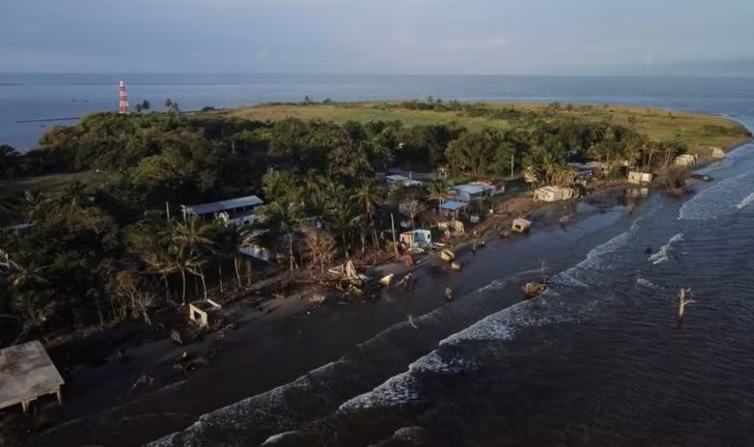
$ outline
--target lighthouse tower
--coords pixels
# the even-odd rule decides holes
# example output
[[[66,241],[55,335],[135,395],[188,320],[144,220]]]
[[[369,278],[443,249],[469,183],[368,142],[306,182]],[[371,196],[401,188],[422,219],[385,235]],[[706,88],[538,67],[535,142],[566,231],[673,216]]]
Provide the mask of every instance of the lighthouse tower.
[[[124,82],[120,80],[119,87],[119,113],[124,115],[129,113],[128,107],[128,103],[126,89]]]

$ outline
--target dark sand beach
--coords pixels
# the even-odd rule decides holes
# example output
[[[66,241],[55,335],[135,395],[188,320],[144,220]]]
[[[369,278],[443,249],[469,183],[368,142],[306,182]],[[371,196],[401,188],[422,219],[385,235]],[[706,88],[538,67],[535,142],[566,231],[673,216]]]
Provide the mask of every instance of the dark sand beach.
[[[313,310],[302,295],[267,301],[261,311],[238,303],[239,328],[214,344],[221,351],[209,367],[198,369],[186,378],[169,366],[184,351],[194,354],[207,349],[209,342],[179,348],[165,339],[127,350],[127,362],[116,361],[94,368],[83,368],[74,372],[66,390],[66,401],[63,407],[50,410],[45,414],[52,427],[31,439],[30,445],[44,446],[79,445],[128,446],[139,445],[186,428],[204,414],[293,381],[314,369],[342,359],[369,360],[369,374],[360,369],[358,380],[344,384],[344,396],[367,392],[392,375],[404,370],[412,360],[432,350],[441,339],[496,311],[510,306],[521,300],[520,287],[524,282],[540,278],[543,261],[549,275],[577,262],[592,248],[627,226],[636,215],[625,206],[623,189],[612,189],[583,199],[576,208],[575,217],[567,227],[557,225],[558,218],[563,214],[563,204],[550,205],[533,213],[534,228],[531,234],[504,241],[487,234],[488,244],[473,254],[468,243],[457,250],[458,259],[464,264],[463,272],[454,272],[434,259],[412,267],[395,264],[381,266],[368,273],[379,276],[393,271],[398,279],[410,269],[417,281],[411,291],[394,285],[383,291],[381,300],[344,304],[331,303]],[[410,338],[410,349],[375,348],[368,343],[385,330]],[[500,300],[479,300],[479,290],[492,285]],[[423,324],[422,315],[440,312],[442,324]],[[454,291],[454,301],[449,303],[442,298],[446,286]],[[135,385],[143,375],[149,376],[153,382]],[[332,411],[324,402],[319,412]]]

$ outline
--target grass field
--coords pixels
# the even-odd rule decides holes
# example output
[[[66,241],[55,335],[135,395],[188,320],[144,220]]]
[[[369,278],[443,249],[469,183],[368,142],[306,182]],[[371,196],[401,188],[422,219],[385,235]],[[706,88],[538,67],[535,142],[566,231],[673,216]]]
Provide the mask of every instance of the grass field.
[[[90,170],[86,172],[54,174],[36,177],[21,178],[1,184],[0,188],[3,192],[12,194],[35,189],[57,192],[63,190],[71,184],[78,181],[86,185],[92,185],[99,181],[103,181],[109,178],[106,174],[97,173]]]
[[[747,129],[734,121],[720,117],[640,107],[616,105],[600,105],[590,106],[579,105],[571,107],[562,106],[553,113],[557,115],[577,117],[594,121],[610,119],[615,123],[635,128],[656,141],[679,140],[686,144],[692,151],[712,146],[727,148],[739,144],[747,138]],[[319,119],[341,123],[351,120],[362,122],[373,120],[399,120],[409,125],[457,122],[471,129],[479,129],[484,127],[511,128],[515,123],[506,119],[468,116],[465,112],[422,110],[412,110],[398,107],[399,101],[370,102],[305,105],[263,105],[216,112],[229,116],[265,121],[276,121],[291,117],[303,119]],[[542,103],[515,103],[489,102],[484,104],[485,108],[502,110],[513,108],[523,111],[544,111],[549,105]]]

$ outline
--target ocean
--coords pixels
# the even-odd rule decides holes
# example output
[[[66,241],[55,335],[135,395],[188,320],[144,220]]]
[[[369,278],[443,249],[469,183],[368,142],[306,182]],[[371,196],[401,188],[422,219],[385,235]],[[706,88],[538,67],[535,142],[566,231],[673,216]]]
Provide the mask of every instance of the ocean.
[[[703,170],[715,180],[694,185],[696,194],[676,200],[654,192],[630,206],[591,211],[588,218],[567,227],[537,228],[530,236],[512,241],[493,241],[464,269],[462,282],[452,283],[458,299],[426,314],[415,313],[415,326],[402,322],[361,343],[344,357],[316,369],[289,383],[206,414],[185,430],[154,441],[151,446],[532,446],[669,446],[752,445],[754,439],[754,270],[754,145],[745,145],[730,153],[726,159]],[[157,105],[169,96],[187,109],[210,105],[222,107],[272,100],[301,100],[306,94],[316,99],[349,100],[435,96],[445,99],[484,99],[636,104],[728,116],[754,130],[754,85],[743,79],[406,76],[194,76],[123,76],[135,101],[145,97]],[[0,130],[21,142],[32,134],[10,129],[7,120],[75,113],[99,106],[111,110],[117,105],[117,76],[74,76],[66,78],[16,77],[21,85],[0,87]],[[555,285],[537,300],[521,301],[520,285],[536,275],[544,258]],[[677,324],[677,291],[691,287],[696,302],[689,306],[684,324]],[[430,278],[440,291],[454,276]],[[62,92],[89,103],[65,101]],[[44,108],[45,97],[57,105]],[[4,74],[0,83],[13,80]]]
[[[274,101],[302,101],[307,96],[319,101],[329,98],[336,101],[424,98],[431,96],[448,100],[503,100],[587,103],[611,103],[654,106],[721,114],[753,110],[751,79],[739,78],[686,78],[517,76],[324,75],[258,74],[199,75],[192,74],[18,74],[0,73],[0,144],[8,144],[20,150],[36,147],[39,137],[47,127],[57,124],[73,124],[75,120],[55,120],[62,118],[73,118],[94,112],[118,110],[118,81],[126,82],[131,106],[148,99],[154,109],[162,109],[167,98],[178,102],[182,110],[197,110],[205,106],[221,108],[242,106]],[[42,122],[16,123],[27,120],[51,120]]]

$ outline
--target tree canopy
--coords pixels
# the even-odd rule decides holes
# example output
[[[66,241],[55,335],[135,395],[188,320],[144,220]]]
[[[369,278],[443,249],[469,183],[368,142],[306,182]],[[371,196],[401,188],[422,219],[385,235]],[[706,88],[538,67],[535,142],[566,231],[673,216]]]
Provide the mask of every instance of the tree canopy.
[[[101,185],[74,184],[59,192],[27,191],[15,208],[15,219],[32,224],[24,230],[6,228],[0,234],[0,245],[10,263],[0,281],[0,312],[9,312],[21,321],[26,334],[138,316],[148,319],[147,308],[158,303],[184,303],[199,290],[202,297],[215,284],[241,286],[245,263],[237,251],[238,244],[257,244],[270,248],[287,270],[310,264],[321,270],[336,257],[385,248],[383,205],[401,206],[414,226],[429,202],[439,204],[448,185],[441,182],[429,183],[426,191],[400,187],[389,190],[374,175],[394,169],[427,171],[445,168],[453,174],[504,177],[531,171],[548,183],[568,182],[568,162],[596,160],[608,163],[623,162],[635,166],[666,165],[686,148],[675,142],[653,142],[632,129],[607,122],[592,122],[545,112],[497,111],[517,118],[519,124],[508,130],[492,129],[470,130],[455,122],[408,126],[398,121],[347,122],[341,125],[327,121],[290,118],[275,122],[260,122],[212,114],[183,114],[174,101],[165,102],[166,113],[149,112],[150,103],[142,103],[138,114],[97,113],[85,117],[75,126],[50,128],[40,140],[41,148],[22,155],[9,146],[0,146],[0,179],[7,181],[23,176],[96,170],[113,174],[111,181]],[[248,195],[262,195],[266,203],[255,226],[229,227],[217,222],[177,217],[178,206]],[[434,99],[402,105],[486,113],[458,102]]]

